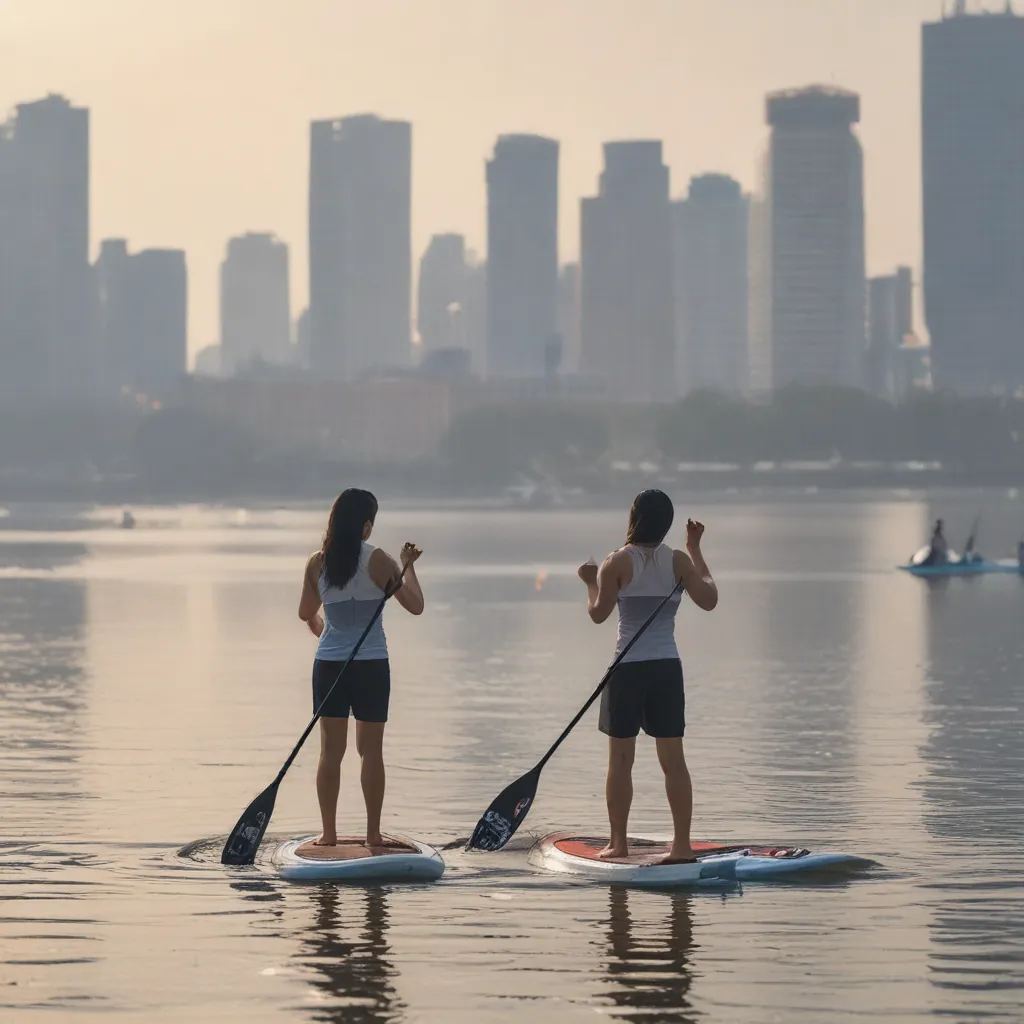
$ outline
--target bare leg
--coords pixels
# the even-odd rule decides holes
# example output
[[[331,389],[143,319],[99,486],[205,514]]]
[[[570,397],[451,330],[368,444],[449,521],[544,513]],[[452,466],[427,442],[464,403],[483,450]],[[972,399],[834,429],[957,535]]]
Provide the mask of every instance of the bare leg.
[[[606,795],[610,826],[610,838],[608,846],[598,855],[603,858],[615,858],[628,856],[628,819],[633,795],[632,772],[635,750],[635,737],[626,739],[609,737],[609,765],[606,786]]]
[[[382,751],[385,723],[376,723],[357,721],[356,728],[356,738],[357,750],[362,760],[360,777],[367,815],[366,846],[371,847],[384,845],[380,830],[380,821],[385,791],[386,777]]]
[[[674,833],[672,845],[665,861],[669,862],[693,860],[695,856],[690,844],[690,833],[692,814],[692,785],[685,759],[681,738],[658,738],[656,742],[658,757],[665,776],[666,792],[672,815]]]
[[[317,793],[322,819],[322,835],[315,841],[315,845],[333,846],[337,844],[336,818],[340,787],[340,771],[347,744],[348,718],[320,718],[321,748],[316,778]]]

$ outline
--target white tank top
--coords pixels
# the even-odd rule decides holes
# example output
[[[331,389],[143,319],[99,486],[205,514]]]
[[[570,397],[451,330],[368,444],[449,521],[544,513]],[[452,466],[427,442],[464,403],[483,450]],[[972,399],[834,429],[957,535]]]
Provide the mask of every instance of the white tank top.
[[[354,575],[342,589],[328,585],[323,572],[317,584],[324,609],[324,627],[316,652],[316,659],[330,661],[343,661],[348,658],[384,596],[384,592],[371,580],[368,570],[369,561],[375,547],[363,541],[358,567]],[[375,660],[389,658],[381,615],[376,622],[353,660]]]
[[[655,549],[628,545],[624,549],[631,559],[633,572],[631,581],[620,590],[617,603],[619,615],[617,641],[615,652],[616,658],[664,599],[672,592],[677,582],[673,568],[673,549],[664,543]],[[675,618],[681,599],[681,591],[676,593],[624,658],[624,662],[648,661],[680,658],[674,636]]]

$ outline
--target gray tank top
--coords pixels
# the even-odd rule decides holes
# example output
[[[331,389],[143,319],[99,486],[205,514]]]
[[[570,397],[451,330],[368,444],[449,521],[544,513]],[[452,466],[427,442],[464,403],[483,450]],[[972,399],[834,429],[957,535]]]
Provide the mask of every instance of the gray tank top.
[[[655,549],[628,545],[624,548],[632,560],[633,573],[631,581],[620,591],[617,602],[619,617],[615,656],[618,656],[676,584],[673,562],[673,550],[668,544],[662,544]],[[676,593],[622,661],[629,662],[678,659],[679,655],[674,636],[675,618],[681,599],[681,593]]]

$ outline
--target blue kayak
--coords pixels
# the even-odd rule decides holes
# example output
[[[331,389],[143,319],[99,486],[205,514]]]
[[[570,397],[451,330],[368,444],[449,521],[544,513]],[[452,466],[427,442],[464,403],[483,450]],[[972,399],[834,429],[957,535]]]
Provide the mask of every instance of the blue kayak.
[[[1019,562],[1011,560],[997,561],[979,560],[975,561],[952,561],[947,563],[926,565],[918,564],[899,565],[899,569],[917,577],[932,578],[962,576],[973,576],[993,574],[1011,574],[1024,575],[1024,569]]]

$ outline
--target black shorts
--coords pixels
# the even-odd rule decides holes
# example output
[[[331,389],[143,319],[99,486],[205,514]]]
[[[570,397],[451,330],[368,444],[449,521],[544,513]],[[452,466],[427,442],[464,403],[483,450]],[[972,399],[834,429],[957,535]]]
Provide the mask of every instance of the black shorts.
[[[685,699],[682,667],[679,659],[624,662],[617,667],[602,694],[599,722],[600,730],[613,738],[632,738],[637,736],[641,728],[649,736],[660,738],[682,737],[685,729]]]
[[[321,713],[323,717],[348,718],[350,714],[359,721],[381,723],[386,722],[388,718],[390,687],[389,659],[362,660],[355,660],[350,663],[335,687]],[[344,662],[315,659],[312,676],[314,711],[318,708],[341,672]]]

